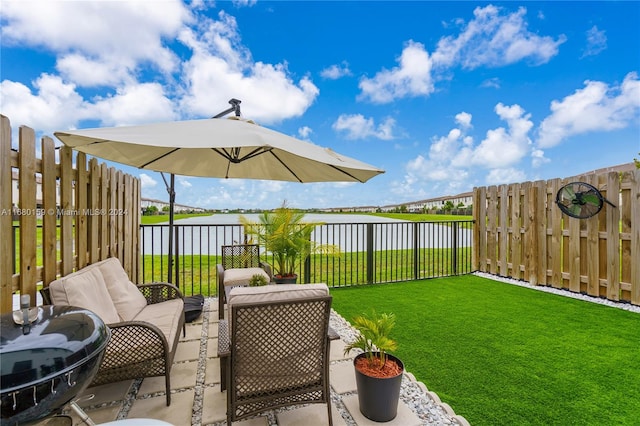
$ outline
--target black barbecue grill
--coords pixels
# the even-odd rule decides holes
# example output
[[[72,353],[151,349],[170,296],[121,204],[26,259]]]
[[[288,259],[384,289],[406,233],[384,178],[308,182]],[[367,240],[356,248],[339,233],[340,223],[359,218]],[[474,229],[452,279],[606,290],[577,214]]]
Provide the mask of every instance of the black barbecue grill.
[[[0,387],[1,399],[1,417],[3,425],[27,424],[57,413],[88,386],[97,372],[110,337],[110,330],[98,316],[88,310],[70,306],[59,306],[47,305],[31,309],[29,319],[24,323],[27,316],[18,311],[15,316],[11,313],[1,315],[0,342],[0,353],[1,375]]]

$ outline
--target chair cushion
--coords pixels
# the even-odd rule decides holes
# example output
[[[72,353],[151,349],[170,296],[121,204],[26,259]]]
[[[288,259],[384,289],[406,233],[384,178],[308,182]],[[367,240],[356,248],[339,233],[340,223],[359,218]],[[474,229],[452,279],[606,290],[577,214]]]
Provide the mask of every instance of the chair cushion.
[[[119,316],[122,321],[131,321],[141,310],[147,306],[147,300],[134,283],[130,281],[118,258],[109,258],[94,264],[101,272],[114,305]]]
[[[162,332],[165,336],[169,345],[169,348],[173,347],[174,340],[178,338],[181,330],[178,326],[181,318],[183,315],[184,304],[182,299],[171,299],[161,303],[151,304],[145,307],[133,320],[147,322],[156,325]]]
[[[264,276],[268,283],[270,281],[270,277],[262,268],[256,267],[250,268],[234,268],[228,269],[224,271],[224,286],[248,286],[250,280],[252,276],[258,274]]]
[[[254,287],[236,287],[230,290],[227,302],[228,308],[229,331],[231,335],[232,325],[232,308],[233,304],[249,303],[272,302],[290,300],[304,299],[312,297],[320,297],[329,295],[329,290],[326,284],[322,283],[316,284],[276,284]]]
[[[101,273],[95,266],[91,265],[90,266],[54,281],[49,284],[51,300],[53,304],[76,306],[90,310],[100,317],[107,324],[111,324],[120,322],[120,318],[116,309],[112,301],[105,282]]]

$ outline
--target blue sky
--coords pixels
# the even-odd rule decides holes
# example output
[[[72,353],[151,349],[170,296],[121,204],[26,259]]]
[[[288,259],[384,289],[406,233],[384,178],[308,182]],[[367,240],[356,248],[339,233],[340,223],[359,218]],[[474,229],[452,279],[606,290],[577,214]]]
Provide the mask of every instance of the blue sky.
[[[572,176],[590,170],[629,162],[640,153],[640,2],[422,2],[190,1],[1,1],[0,112],[10,118],[13,126],[26,125],[51,136],[57,130],[135,124],[210,117],[227,108],[229,98],[240,98],[243,116],[273,129],[327,147],[387,171],[364,184],[331,183],[303,184],[269,181],[231,180],[177,177],[177,203],[208,208],[273,208],[285,201],[295,207],[380,206],[461,193],[479,186]],[[141,178],[144,197],[168,199],[161,174],[109,163]]]

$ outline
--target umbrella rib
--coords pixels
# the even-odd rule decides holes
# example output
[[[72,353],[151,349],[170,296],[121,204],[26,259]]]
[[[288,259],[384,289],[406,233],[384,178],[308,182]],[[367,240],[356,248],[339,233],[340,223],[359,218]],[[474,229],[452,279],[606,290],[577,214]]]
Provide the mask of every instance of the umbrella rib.
[[[289,166],[278,157],[275,153],[271,152],[271,153],[283,167],[285,167],[300,183],[304,183],[303,182]]]
[[[356,181],[361,182],[359,183],[363,183],[365,182],[361,180],[350,173],[334,165],[329,165],[329,166],[338,171],[350,177]]]
[[[243,157],[239,157],[240,148],[231,148],[231,151],[227,151],[226,149],[212,148],[211,149],[232,163],[240,163],[247,160],[255,157],[262,154],[272,151],[273,147],[259,147],[250,152]]]
[[[181,148],[176,148],[160,156],[155,158],[140,166],[137,167],[141,168],[144,168],[153,163],[179,150]]]

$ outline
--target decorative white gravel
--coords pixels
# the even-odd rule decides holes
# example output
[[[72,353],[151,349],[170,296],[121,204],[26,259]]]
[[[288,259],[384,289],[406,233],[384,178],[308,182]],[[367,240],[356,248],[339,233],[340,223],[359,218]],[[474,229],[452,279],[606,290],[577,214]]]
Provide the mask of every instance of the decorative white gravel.
[[[537,285],[532,285],[528,282],[511,278],[497,276],[481,272],[476,272],[473,274],[482,277],[535,290],[559,295],[572,298],[612,307],[636,313],[640,313],[640,306],[634,305],[624,302],[617,302],[602,298],[590,296],[585,294],[572,292],[567,290],[554,288],[553,287]]]

